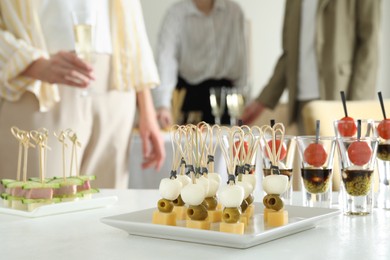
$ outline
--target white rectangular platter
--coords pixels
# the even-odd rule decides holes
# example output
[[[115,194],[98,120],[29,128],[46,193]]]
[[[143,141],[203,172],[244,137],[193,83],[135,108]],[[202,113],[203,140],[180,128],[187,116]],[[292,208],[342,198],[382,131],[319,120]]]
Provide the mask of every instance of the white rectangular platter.
[[[263,205],[260,203],[255,203],[255,213],[249,222],[244,235],[231,234],[218,231],[219,223],[212,224],[210,230],[203,230],[193,229],[185,227],[185,221],[177,221],[177,226],[169,226],[152,224],[152,215],[156,208],[149,209],[105,218],[101,219],[102,222],[117,228],[122,229],[132,235],[136,235],[189,242],[212,245],[236,248],[247,248],[273,240],[309,229],[314,228],[318,222],[327,218],[340,214],[339,209],[317,208],[313,208],[294,206],[287,206],[284,208],[288,211],[289,219],[289,224],[275,228],[267,227],[263,220]]]
[[[118,198],[115,196],[99,196],[98,194],[94,194],[98,196],[95,196],[90,199],[83,199],[75,201],[67,202],[63,202],[47,205],[41,206],[37,208],[32,211],[26,211],[20,210],[4,207],[1,198],[0,201],[0,214],[7,214],[31,218],[47,216],[51,215],[62,214],[71,212],[87,210],[92,209],[104,207],[111,205],[117,202]]]

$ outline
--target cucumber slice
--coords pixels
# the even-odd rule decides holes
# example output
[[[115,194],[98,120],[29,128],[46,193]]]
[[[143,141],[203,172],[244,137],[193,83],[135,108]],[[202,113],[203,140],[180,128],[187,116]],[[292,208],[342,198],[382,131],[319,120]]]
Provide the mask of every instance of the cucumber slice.
[[[10,188],[23,187],[24,184],[26,184],[26,182],[20,181],[12,181],[14,182],[10,182],[5,185],[5,188]]]
[[[17,201],[20,200],[20,201],[24,199],[23,197],[18,197],[9,195],[8,197],[7,195],[7,200],[13,201]]]
[[[2,199],[7,200],[10,195],[7,193],[2,193],[1,196]]]
[[[50,202],[57,203],[61,201],[59,198],[55,198],[51,199],[22,199],[22,203],[24,204],[41,203],[46,203]]]
[[[16,180],[10,179],[2,179],[0,183],[5,186],[9,183],[14,182],[16,182]]]
[[[91,189],[80,191],[82,192],[78,192],[78,193],[83,195],[90,194],[98,193],[101,192],[97,189],[92,189],[91,187]]]
[[[60,184],[58,183],[44,183],[32,181],[28,181],[23,185],[23,189],[27,189],[44,188],[59,188],[60,186]]]
[[[82,197],[82,194],[76,193],[77,194],[63,195],[57,195],[53,198],[63,199],[70,198],[75,198]]]
[[[33,178],[29,178],[29,181],[41,182],[41,179],[37,177],[31,177]],[[51,181],[53,179],[51,178],[45,178],[44,181],[46,183]]]
[[[94,175],[82,175],[77,178],[79,178],[85,181],[88,180],[92,181],[90,180],[96,180],[96,176]]]
[[[63,178],[54,179],[49,183],[57,183],[61,186],[77,185],[81,185],[85,182],[81,179],[76,177],[69,177],[68,179],[67,177],[65,181]]]

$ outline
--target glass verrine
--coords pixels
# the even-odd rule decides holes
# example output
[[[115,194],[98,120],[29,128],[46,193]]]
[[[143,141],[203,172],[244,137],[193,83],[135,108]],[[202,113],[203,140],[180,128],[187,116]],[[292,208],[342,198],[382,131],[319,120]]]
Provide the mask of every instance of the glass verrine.
[[[75,47],[75,51],[78,57],[86,62],[90,64],[93,63],[94,45],[96,21],[96,10],[85,7],[71,12],[72,19],[73,23],[73,27]],[[89,96],[89,90],[83,90],[82,96]],[[90,89],[91,85],[87,87]]]
[[[332,136],[321,136],[317,138],[316,136],[298,136],[297,141],[298,149],[301,161],[301,172],[302,186],[304,187],[303,196],[303,201],[305,206],[314,207],[331,207],[332,201],[332,187],[333,165],[336,142],[336,138]]]
[[[350,120],[346,121],[342,120],[335,120],[333,123],[335,133],[336,137],[357,137],[358,120]],[[373,120],[367,119],[364,119],[360,120],[361,124],[360,123],[361,135],[363,137],[370,137],[374,136],[374,129]]]
[[[373,205],[373,188],[374,170],[376,158],[378,142],[376,137],[363,137],[359,138],[353,137],[343,137],[341,138],[337,138],[337,143],[339,154],[341,173],[341,178],[342,182],[341,189],[341,204],[343,211],[346,215],[367,215],[372,211]]]
[[[378,139],[377,162],[377,166],[379,178],[379,183],[378,192],[376,197],[376,201],[375,205],[379,208],[390,209],[390,155],[390,119],[386,119],[388,120],[374,121],[374,134]]]
[[[275,145],[277,149],[281,147],[280,157],[278,161],[278,167],[281,174],[286,175],[289,179],[289,187],[287,191],[281,195],[287,205],[292,203],[292,189],[293,169],[294,157],[295,153],[296,141],[296,136],[286,135],[283,138],[282,146],[280,146],[281,140],[281,136],[276,134],[275,139]],[[260,140],[260,145],[262,153],[263,171],[263,176],[266,176],[272,174],[271,167],[271,161],[268,155],[266,146],[272,146],[272,136],[269,134],[264,134]]]

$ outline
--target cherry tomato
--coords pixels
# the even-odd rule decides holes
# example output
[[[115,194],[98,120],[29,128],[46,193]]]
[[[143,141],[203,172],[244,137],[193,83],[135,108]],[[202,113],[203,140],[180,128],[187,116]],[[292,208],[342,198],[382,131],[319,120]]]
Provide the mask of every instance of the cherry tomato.
[[[377,129],[379,136],[384,139],[390,139],[390,119],[384,119],[378,124]]]
[[[350,161],[354,164],[360,166],[364,165],[370,161],[372,153],[372,151],[369,145],[365,142],[359,141],[358,141],[351,143],[347,150]]]
[[[241,158],[242,154],[241,156],[241,150],[243,145],[245,151],[244,155],[248,155],[248,152],[249,146],[247,141],[244,141],[240,149],[239,153],[238,158]],[[235,144],[235,148],[237,149],[239,147],[240,143],[240,141],[236,141]],[[233,150],[233,154],[235,157],[235,150]]]
[[[305,149],[304,154],[304,161],[308,162],[307,163],[316,167],[320,167],[321,166],[325,163],[327,158],[327,154],[322,144],[316,143],[312,143]]]
[[[349,137],[354,136],[357,131],[357,128],[354,119],[350,117],[343,117],[339,122],[337,126],[339,134],[344,137]]]
[[[282,144],[279,160],[282,161],[286,157],[287,153],[287,151],[284,144]],[[278,151],[280,147],[281,143],[281,141],[279,140],[275,140],[276,148],[276,154],[278,154]],[[273,149],[272,140],[271,140],[269,142],[268,140],[268,145],[270,148],[272,153]],[[266,149],[265,148],[265,153],[268,158],[269,158],[268,150]]]

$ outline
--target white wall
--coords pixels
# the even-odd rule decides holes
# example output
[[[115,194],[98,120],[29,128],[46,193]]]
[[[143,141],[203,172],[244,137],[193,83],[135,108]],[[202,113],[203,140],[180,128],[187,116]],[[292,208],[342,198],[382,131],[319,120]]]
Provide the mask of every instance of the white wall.
[[[275,64],[281,52],[281,46],[282,26],[285,0],[236,0],[241,6],[247,18],[251,22],[252,32],[252,83],[252,95],[257,95],[269,79],[272,74]],[[390,4],[390,0],[382,0],[382,24],[380,69],[378,81],[377,90],[381,90],[385,98],[390,98]],[[179,0],[140,0],[143,8],[146,26],[151,43],[155,50],[159,26],[167,8],[173,3]],[[286,102],[286,95],[281,99]]]

